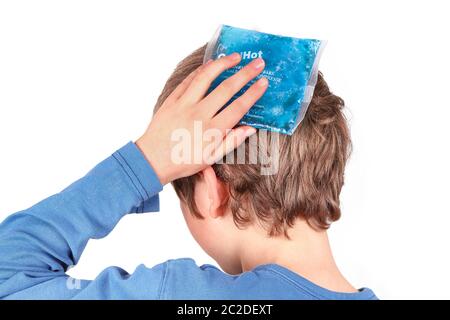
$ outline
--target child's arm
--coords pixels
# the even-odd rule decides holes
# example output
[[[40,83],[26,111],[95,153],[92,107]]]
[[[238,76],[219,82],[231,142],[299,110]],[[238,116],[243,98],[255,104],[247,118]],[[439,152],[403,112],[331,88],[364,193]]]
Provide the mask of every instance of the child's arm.
[[[0,298],[58,298],[62,299],[73,298],[159,298],[166,269],[166,263],[150,268],[141,266],[131,275],[116,267],[107,268],[94,281],[78,281],[68,277],[64,271],[77,263],[89,238],[101,238],[107,235],[125,214],[133,212],[157,211],[159,206],[157,195],[163,185],[178,178],[194,174],[211,164],[206,161],[177,164],[172,161],[171,154],[173,143],[171,135],[178,130],[195,137],[195,121],[200,121],[204,129],[219,129],[220,141],[215,147],[214,157],[218,159],[244,141],[247,136],[255,131],[248,127],[235,128],[230,133],[225,129],[233,127],[264,92],[267,84],[256,83],[222,112],[216,114],[225,103],[249,81],[262,71],[262,67],[256,68],[253,63],[244,68],[204,98],[205,93],[213,80],[223,71],[239,62],[236,56],[228,56],[202,66],[190,75],[168,98],[155,116],[146,132],[136,143],[129,143],[99,164],[85,176],[61,192],[25,210],[12,215],[0,224]],[[192,154],[212,151],[207,145],[193,143],[199,147]]]
[[[158,192],[163,188],[156,175],[137,147],[133,143],[129,143],[99,164],[84,177],[61,192],[52,196],[28,209],[10,216],[0,226],[0,298],[18,293],[17,298],[69,298],[80,292],[89,282],[79,282],[69,279],[65,273],[67,268],[77,263],[89,238],[102,238],[108,234],[125,214],[134,212],[139,213],[159,210]],[[109,272],[121,274],[122,270],[110,270]],[[96,284],[103,287],[107,284]]]

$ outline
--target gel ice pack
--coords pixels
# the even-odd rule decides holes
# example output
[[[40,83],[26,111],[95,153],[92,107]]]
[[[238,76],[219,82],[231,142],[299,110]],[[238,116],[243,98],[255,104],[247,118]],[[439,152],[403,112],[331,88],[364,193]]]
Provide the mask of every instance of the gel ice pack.
[[[204,62],[210,59],[216,59],[234,52],[241,53],[242,61],[236,66],[225,71],[218,77],[214,81],[209,89],[208,93],[216,87],[225,79],[234,74],[253,59],[260,57],[264,59],[266,65],[264,71],[242,89],[227,103],[225,107],[236,99],[252,84],[258,79],[263,76],[269,80],[269,86],[264,94],[240,121],[240,123],[262,129],[269,130],[291,135],[305,115],[316,85],[320,55],[325,43],[324,41],[312,39],[303,39],[276,35],[224,25],[221,25],[207,45],[204,58]]]

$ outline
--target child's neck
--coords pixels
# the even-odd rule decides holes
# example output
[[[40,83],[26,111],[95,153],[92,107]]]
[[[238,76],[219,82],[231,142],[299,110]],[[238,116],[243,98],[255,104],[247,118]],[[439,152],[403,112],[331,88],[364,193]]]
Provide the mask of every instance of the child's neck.
[[[242,267],[242,271],[248,271],[259,265],[274,263],[282,266],[298,274],[316,284],[329,290],[343,292],[355,292],[356,290],[343,276],[340,272],[334,260],[326,231],[317,231],[313,229],[304,221],[298,221],[288,232],[290,240],[283,236],[269,238],[264,231],[258,228],[249,228],[246,232],[242,232],[241,244],[238,250]]]

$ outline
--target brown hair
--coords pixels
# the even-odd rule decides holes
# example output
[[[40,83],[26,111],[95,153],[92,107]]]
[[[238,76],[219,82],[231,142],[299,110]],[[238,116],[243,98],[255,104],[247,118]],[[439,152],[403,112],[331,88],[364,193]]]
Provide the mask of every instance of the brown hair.
[[[230,164],[224,163],[212,165],[217,175],[227,186],[230,196],[228,201],[236,226],[242,227],[257,220],[268,231],[269,235],[287,234],[288,228],[293,226],[296,219],[301,218],[317,229],[327,229],[331,223],[339,219],[341,214],[339,197],[344,181],[344,169],[351,150],[351,141],[346,119],[343,113],[344,101],[331,92],[321,73],[319,74],[312,100],[302,122],[291,136],[271,132],[267,133],[269,143],[276,134],[279,145],[279,169],[274,175],[261,175],[260,164]],[[202,64],[206,45],[195,51],[180,62],[166,83],[156,103],[155,112],[170,94],[187,75]],[[180,199],[186,203],[193,214],[201,218],[194,199],[195,182],[198,175],[174,180],[173,185]]]

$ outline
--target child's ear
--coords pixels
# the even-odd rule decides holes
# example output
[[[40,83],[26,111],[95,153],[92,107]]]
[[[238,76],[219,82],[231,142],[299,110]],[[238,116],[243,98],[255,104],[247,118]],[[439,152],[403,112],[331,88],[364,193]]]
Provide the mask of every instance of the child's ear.
[[[215,218],[221,217],[225,214],[226,206],[225,204],[228,202],[229,195],[225,183],[220,180],[217,176],[213,168],[210,166],[201,171],[201,175],[203,179],[206,186],[208,199],[209,203],[209,208],[208,213],[210,217]]]

